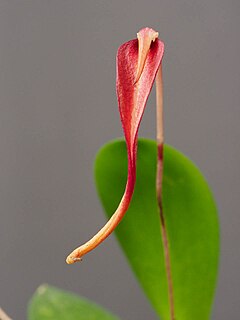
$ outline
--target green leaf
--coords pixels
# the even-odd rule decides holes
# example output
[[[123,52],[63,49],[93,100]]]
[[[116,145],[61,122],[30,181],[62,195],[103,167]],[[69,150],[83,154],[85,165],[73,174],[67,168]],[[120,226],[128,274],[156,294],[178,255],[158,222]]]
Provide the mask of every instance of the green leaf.
[[[117,320],[118,318],[112,315],[99,306],[83,298],[71,293],[63,291],[53,287],[46,285],[41,285],[37,290],[29,304],[28,315],[28,320],[96,320]]]
[[[164,152],[163,205],[169,240],[174,292],[175,311],[177,320],[209,320],[216,282],[219,251],[219,229],[216,206],[210,189],[205,179],[197,167],[185,156],[170,146],[164,145]],[[170,319],[169,312],[167,285],[159,218],[155,187],[156,165],[156,142],[140,138],[138,145],[137,180],[133,198],[130,207],[123,220],[116,230],[117,237],[128,259],[130,264],[147,296],[161,319],[166,320]],[[126,181],[127,163],[125,141],[115,141],[104,146],[99,152],[96,158],[95,169],[96,182],[99,195],[108,217],[114,212],[123,193]]]

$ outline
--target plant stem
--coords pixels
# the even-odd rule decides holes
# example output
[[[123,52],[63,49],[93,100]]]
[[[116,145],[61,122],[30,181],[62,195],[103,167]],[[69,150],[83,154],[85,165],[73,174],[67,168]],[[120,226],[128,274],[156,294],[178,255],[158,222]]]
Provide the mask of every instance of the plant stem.
[[[157,146],[157,166],[156,183],[156,187],[157,199],[159,208],[161,229],[165,262],[166,273],[167,277],[168,293],[170,313],[170,319],[173,320],[175,319],[174,310],[173,284],[172,280],[170,256],[169,245],[166,226],[163,210],[162,195],[163,166],[163,147],[164,143],[163,126],[163,96],[162,73],[162,66],[160,65],[159,69],[156,76],[156,105],[157,109],[156,114]]]

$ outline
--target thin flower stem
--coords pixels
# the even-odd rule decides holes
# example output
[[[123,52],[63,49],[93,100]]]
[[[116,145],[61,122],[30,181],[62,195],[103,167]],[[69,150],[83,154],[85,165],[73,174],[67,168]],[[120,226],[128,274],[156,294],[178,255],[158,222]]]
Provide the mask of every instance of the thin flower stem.
[[[162,194],[163,167],[163,146],[164,142],[163,127],[163,96],[162,73],[162,66],[160,65],[159,69],[156,76],[156,118],[157,124],[156,122],[157,136],[157,148],[158,152],[157,159],[156,189],[160,216],[161,230],[163,245],[165,261],[168,289],[169,302],[170,314],[170,319],[175,320],[174,306],[173,287],[172,277],[171,270],[171,264],[170,257],[169,244],[166,225],[163,211]]]

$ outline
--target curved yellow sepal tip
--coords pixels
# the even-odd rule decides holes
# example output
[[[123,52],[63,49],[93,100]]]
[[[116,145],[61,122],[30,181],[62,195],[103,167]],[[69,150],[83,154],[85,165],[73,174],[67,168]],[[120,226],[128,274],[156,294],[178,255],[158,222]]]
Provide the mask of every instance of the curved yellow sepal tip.
[[[136,75],[134,84],[136,84],[141,76],[141,75],[143,71],[147,56],[152,42],[153,42],[157,39],[159,34],[154,30],[150,28],[143,28],[137,33],[138,43],[138,62]]]
[[[66,259],[66,263],[69,264],[74,264],[76,262],[82,261],[82,258],[73,258],[70,254]]]

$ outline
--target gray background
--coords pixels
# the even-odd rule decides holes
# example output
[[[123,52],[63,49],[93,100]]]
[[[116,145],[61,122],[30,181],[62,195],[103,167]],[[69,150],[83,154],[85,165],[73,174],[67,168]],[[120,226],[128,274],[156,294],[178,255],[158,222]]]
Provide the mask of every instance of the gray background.
[[[72,248],[88,239],[104,222],[104,216],[96,195],[92,173],[92,165],[95,153],[101,145],[109,140],[122,135],[115,93],[115,55],[119,45],[132,38],[141,27],[150,26],[158,30],[166,46],[164,62],[165,126],[166,141],[183,151],[199,165],[212,186],[218,203],[221,225],[222,247],[220,276],[212,320],[239,319],[240,260],[239,255],[239,189],[240,185],[239,120],[240,76],[239,49],[239,24],[240,0],[219,0],[103,1],[44,0],[40,1],[0,0],[0,210],[1,214],[0,235],[0,301],[2,307],[15,319],[25,319],[27,302],[37,286],[45,282],[79,293],[107,307],[126,320],[157,319],[137,284],[113,236],[94,252],[86,257],[83,263],[69,266],[64,263],[65,256]],[[155,97],[153,92],[150,98],[139,134],[149,137],[155,137]]]

